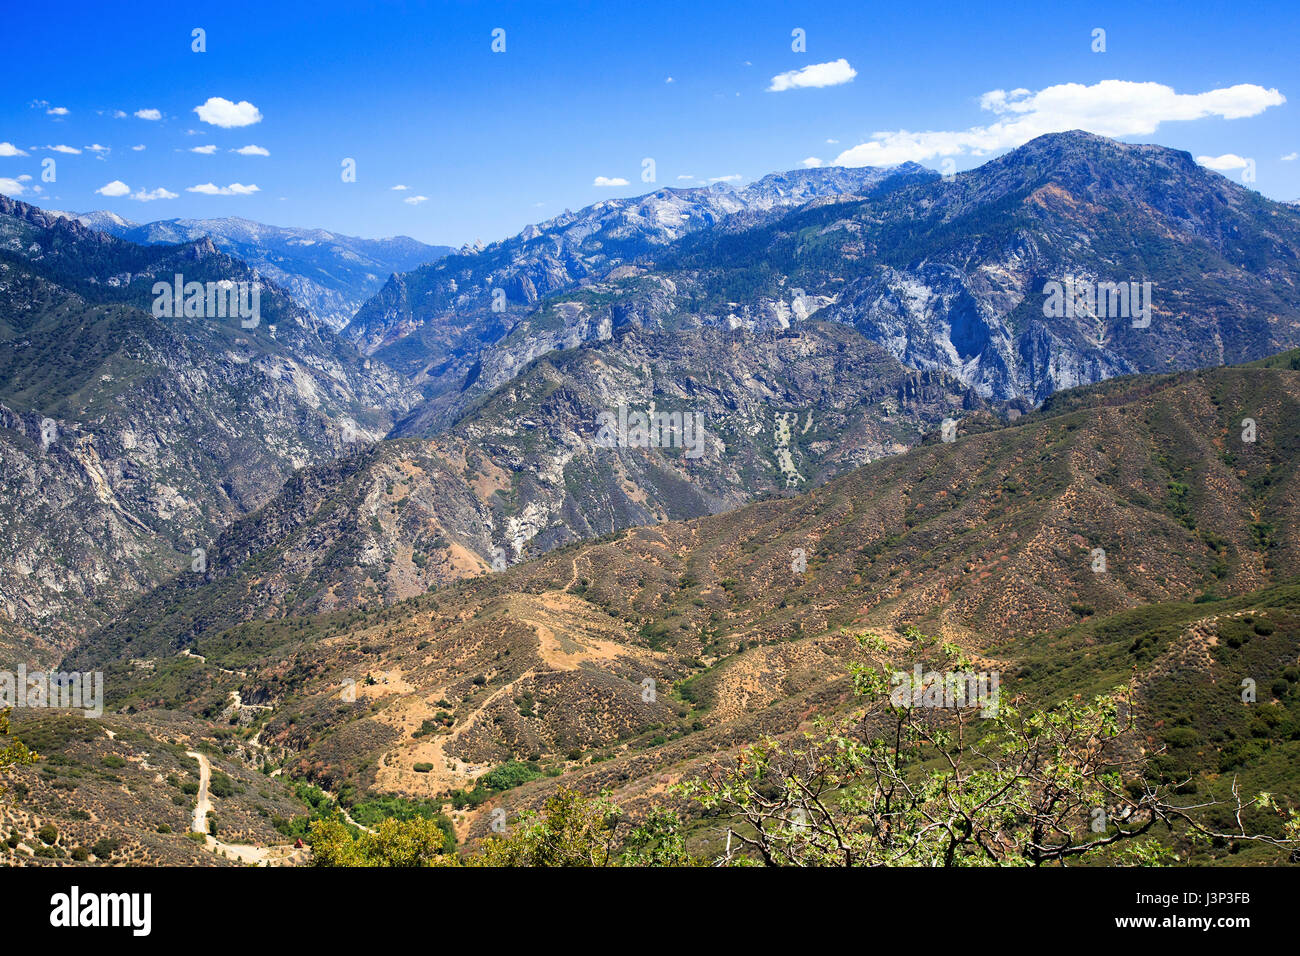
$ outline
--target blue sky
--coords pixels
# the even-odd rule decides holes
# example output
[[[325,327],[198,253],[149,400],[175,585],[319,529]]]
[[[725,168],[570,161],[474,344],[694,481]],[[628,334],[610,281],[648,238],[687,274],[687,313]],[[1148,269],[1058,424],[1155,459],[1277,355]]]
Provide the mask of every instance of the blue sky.
[[[51,209],[110,209],[132,220],[237,215],[274,224],[314,226],[370,237],[403,234],[446,245],[502,238],[531,223],[605,198],[719,180],[741,182],[810,162],[879,163],[914,157],[935,169],[976,166],[1035,132],[1068,122],[1137,142],[1157,142],[1208,157],[1239,182],[1253,160],[1254,188],[1277,200],[1300,198],[1300,140],[1299,3],[1046,4],[682,3],[259,3],[107,5],[48,1],[9,6],[0,78],[0,191]],[[191,52],[193,27],[206,30],[206,53]],[[642,182],[642,160],[654,158],[656,181]],[[505,29],[505,53],[491,51],[495,28]],[[356,162],[356,182],[342,181],[343,159]],[[1105,29],[1105,53],[1092,51],[1096,28]],[[54,159],[55,181],[41,181],[45,159]],[[806,50],[792,50],[794,29],[805,31]]]

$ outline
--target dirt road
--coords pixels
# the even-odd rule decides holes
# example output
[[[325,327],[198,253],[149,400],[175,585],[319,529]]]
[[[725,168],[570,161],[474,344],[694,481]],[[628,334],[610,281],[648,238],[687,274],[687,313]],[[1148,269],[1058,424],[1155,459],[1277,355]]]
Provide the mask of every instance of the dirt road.
[[[196,751],[187,751],[187,755],[198,761],[200,770],[199,791],[191,827],[192,831],[204,834],[206,847],[229,858],[256,865],[281,865],[300,864],[306,862],[308,855],[306,850],[287,845],[266,847],[248,844],[233,844],[220,841],[207,832],[207,813],[212,809],[209,793],[211,766],[207,757]]]

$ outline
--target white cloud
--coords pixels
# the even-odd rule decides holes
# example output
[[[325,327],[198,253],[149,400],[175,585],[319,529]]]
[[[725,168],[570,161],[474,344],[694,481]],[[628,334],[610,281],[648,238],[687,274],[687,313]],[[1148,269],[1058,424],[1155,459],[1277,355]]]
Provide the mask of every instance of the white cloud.
[[[415,195],[403,199],[403,202],[412,205],[417,205],[428,200],[428,197],[421,195]]]
[[[112,117],[116,119],[120,119],[127,118],[128,114],[124,111],[120,109],[112,110]]]
[[[17,177],[18,182],[27,182],[32,180],[32,176],[28,174],[22,174]]]
[[[743,177],[738,174],[733,174],[729,175],[716,177],[711,177],[708,181],[712,183],[723,182],[733,182],[740,181]]]
[[[61,144],[52,146],[47,145],[45,148],[49,150],[61,153],[73,155],[79,155],[82,150]]]
[[[815,168],[823,166],[823,162],[820,158],[810,156],[802,160],[802,166],[809,168]]]
[[[216,152],[218,146],[214,145],[206,145],[190,148],[189,151],[195,153],[205,155],[210,155]]]
[[[777,92],[800,88],[818,88],[839,85],[850,82],[857,74],[846,59],[841,58],[834,61],[810,65],[801,69],[788,71],[773,77],[767,91]]]
[[[18,196],[23,194],[25,190],[24,185],[15,179],[4,177],[0,177],[0,193],[12,196]]]
[[[404,191],[409,189],[409,187],[403,184],[398,184],[391,187],[391,190],[396,191]]]
[[[144,202],[154,201],[160,199],[171,199],[178,198],[178,194],[171,192],[164,188],[160,187],[152,191],[148,191],[141,189],[131,196],[132,199]]]
[[[251,103],[247,101],[236,103],[221,97],[210,97],[205,103],[193,109],[200,120],[206,123],[224,128],[231,128],[247,126],[260,122],[263,117],[259,110]]]
[[[96,153],[107,153],[111,151],[111,149],[96,143],[85,147],[86,150]]]
[[[1111,137],[1152,135],[1162,123],[1213,117],[1232,119],[1254,116],[1287,100],[1280,92],[1248,83],[1197,94],[1181,94],[1159,83],[1106,80],[1089,86],[1075,83],[1053,85],[1035,93],[1024,89],[987,91],[980,99],[980,107],[1001,117],[989,125],[954,131],[883,131],[874,133],[869,141],[842,152],[833,163],[844,166],[889,166],[908,161],[922,162],[939,156],[974,155],[1017,147],[1042,134],[1080,129]]]
[[[16,147],[11,142],[0,142],[0,157],[5,157],[26,156],[30,154]]]
[[[670,84],[676,81],[674,79],[672,76],[668,76],[665,81],[666,84]]]
[[[838,145],[840,141],[837,139],[831,138],[827,138],[825,141],[826,144],[831,145]]]
[[[146,146],[142,144],[138,145],[130,147],[134,151],[142,151],[146,149]]]
[[[692,180],[696,178],[692,175],[686,174],[682,174],[677,176],[677,180]]]
[[[94,191],[97,193],[109,197],[118,197],[129,194],[131,188],[119,180],[114,180]]]
[[[156,121],[161,120],[162,115],[160,110],[153,108],[144,108],[136,111],[134,115],[138,118],[149,121]]]
[[[64,107],[51,107],[46,110],[47,115],[60,116],[65,116],[69,114],[69,110]]]
[[[616,177],[612,178],[601,176],[597,176],[593,181],[592,185],[596,187],[618,187],[630,185],[628,180]]]
[[[1281,157],[1281,161],[1288,162],[1293,161],[1300,157],[1300,152],[1294,151],[1290,153]]]
[[[245,185],[234,183],[224,187],[219,187],[210,182],[205,184],[187,187],[186,191],[208,195],[250,195],[259,191],[259,187],[255,185]]]
[[[1228,153],[1218,156],[1200,156],[1196,158],[1197,163],[1210,169],[1218,171],[1227,171],[1247,168],[1248,160],[1235,154]]]
[[[251,144],[230,151],[238,154],[248,156],[270,156],[269,150],[256,145]]]

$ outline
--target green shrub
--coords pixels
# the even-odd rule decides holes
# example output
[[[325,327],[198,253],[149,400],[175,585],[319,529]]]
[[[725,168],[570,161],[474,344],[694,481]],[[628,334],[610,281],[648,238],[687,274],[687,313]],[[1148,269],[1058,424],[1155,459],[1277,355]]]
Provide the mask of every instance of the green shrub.
[[[224,773],[214,770],[212,773],[209,785],[209,791],[212,796],[223,798],[231,796],[235,791],[234,785],[230,777]]]

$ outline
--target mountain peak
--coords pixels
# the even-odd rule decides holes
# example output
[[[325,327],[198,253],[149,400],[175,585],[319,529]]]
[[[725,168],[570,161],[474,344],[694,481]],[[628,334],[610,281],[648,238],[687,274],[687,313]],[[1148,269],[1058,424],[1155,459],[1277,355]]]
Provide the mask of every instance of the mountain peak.
[[[139,225],[111,211],[105,210],[97,210],[76,214],[71,216],[87,227],[101,231],[106,231],[106,227],[131,228]]]
[[[1013,164],[1049,163],[1065,167],[1084,162],[1159,164],[1187,171],[1199,169],[1188,152],[1156,144],[1131,144],[1090,132],[1076,129],[1068,131],[1042,134],[987,165],[991,166],[1002,161]]]

